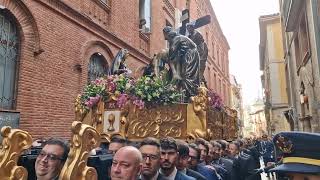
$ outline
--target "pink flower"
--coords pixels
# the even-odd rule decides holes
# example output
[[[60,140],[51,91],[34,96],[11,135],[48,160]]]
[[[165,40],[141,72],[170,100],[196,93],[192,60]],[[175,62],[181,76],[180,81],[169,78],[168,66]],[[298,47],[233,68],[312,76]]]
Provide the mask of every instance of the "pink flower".
[[[95,79],[93,83],[97,85],[101,83],[103,81],[100,79],[96,79],[96,81]]]
[[[112,81],[108,82],[107,86],[108,92],[114,93],[116,89],[116,83]]]
[[[208,97],[210,97],[209,106],[213,107],[212,108],[220,110],[223,106],[222,100],[220,96],[212,90],[210,89],[208,92]]]
[[[85,104],[87,107],[91,108],[93,105],[91,101],[86,101]]]
[[[137,106],[139,109],[143,109],[145,105],[144,101],[141,100],[141,99],[137,99],[133,101],[133,104]]]
[[[121,108],[125,106],[127,104],[128,100],[128,95],[126,94],[120,94],[117,100],[117,107]]]
[[[99,96],[101,95],[98,95],[94,97],[91,97],[87,100],[86,100],[84,104],[88,107],[91,108],[98,103],[101,97]]]

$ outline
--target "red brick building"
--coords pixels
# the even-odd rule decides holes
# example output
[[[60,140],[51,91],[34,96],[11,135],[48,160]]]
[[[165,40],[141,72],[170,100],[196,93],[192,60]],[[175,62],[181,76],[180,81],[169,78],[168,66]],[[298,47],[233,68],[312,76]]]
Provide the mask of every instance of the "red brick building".
[[[223,101],[226,106],[230,107],[230,88],[231,86],[229,76],[229,65],[228,52],[230,48],[228,43],[223,33],[216,16],[212,6],[209,0],[205,0],[201,1],[190,1],[190,14],[191,20],[193,20],[206,15],[209,14],[211,15],[211,22],[210,24],[199,29],[204,38],[207,43],[208,49],[208,54],[207,67],[205,72],[205,76],[208,83],[209,88],[215,90],[222,97]]]
[[[126,62],[134,74],[138,74],[140,69],[148,63],[153,54],[167,46],[162,34],[162,30],[165,25],[172,25],[177,27],[182,10],[186,8],[186,1],[168,0],[153,1],[149,0],[131,1],[105,0],[34,0],[30,1],[12,0],[0,0],[0,39],[0,100],[0,112],[7,112],[20,113],[19,128],[26,130],[34,137],[45,137],[56,136],[69,138],[70,126],[74,118],[74,99],[80,92],[89,79],[106,72],[116,54],[121,48],[129,49],[130,55]],[[228,77],[228,54],[229,46],[220,28],[209,0],[205,0],[201,5],[191,0],[190,8],[191,12],[191,20],[211,13],[212,23],[200,29],[208,44],[209,52],[206,74],[208,85],[222,95],[225,102],[229,105],[229,94],[224,92],[229,92],[230,85]],[[140,19],[145,19],[145,25],[142,25]]]

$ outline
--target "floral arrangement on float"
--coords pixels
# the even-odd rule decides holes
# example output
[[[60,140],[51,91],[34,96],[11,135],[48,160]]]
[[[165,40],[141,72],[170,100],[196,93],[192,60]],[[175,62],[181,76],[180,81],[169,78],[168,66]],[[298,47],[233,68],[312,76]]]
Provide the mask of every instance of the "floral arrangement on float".
[[[164,80],[160,77],[155,77],[143,76],[137,79],[133,79],[126,74],[122,74],[118,75],[110,75],[105,77],[99,78],[91,82],[84,88],[83,93],[78,96],[78,101],[83,108],[88,110],[97,104],[101,100],[105,102],[108,108],[122,108],[129,103],[131,103],[140,109],[153,105],[164,105],[171,104],[180,100],[181,96],[178,92],[176,88],[170,83]]]
[[[210,109],[211,107],[211,109],[220,111],[223,110],[223,106],[224,107],[222,99],[214,90],[210,89],[208,91],[209,103],[208,101],[209,107]]]

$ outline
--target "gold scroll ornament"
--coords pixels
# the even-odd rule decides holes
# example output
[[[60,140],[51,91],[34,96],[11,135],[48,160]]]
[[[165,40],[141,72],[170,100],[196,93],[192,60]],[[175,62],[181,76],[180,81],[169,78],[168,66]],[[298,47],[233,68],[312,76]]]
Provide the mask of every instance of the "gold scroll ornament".
[[[96,129],[91,126],[82,123],[78,121],[74,121],[72,124],[72,133],[71,146],[70,151],[68,155],[68,158],[59,176],[59,180],[97,180],[97,174],[96,170],[92,167],[87,167],[87,161],[90,151],[95,148],[99,146],[100,142],[100,136]]]
[[[27,170],[23,167],[21,166],[17,166],[17,163],[18,159],[22,152],[30,147],[32,143],[32,139],[29,133],[28,132],[17,129],[12,129],[8,126],[4,126],[1,130],[1,135],[3,138],[2,144],[2,148],[0,150],[0,176],[1,180],[27,180],[28,174]]]
[[[154,137],[158,138],[170,136],[176,138],[186,138],[186,132],[187,126],[186,122],[187,116],[187,104],[172,104],[174,105],[160,106],[156,106],[151,108],[147,108],[139,110],[132,106],[128,115],[127,119],[128,129],[126,134],[128,138],[133,140],[148,137]]]
[[[104,108],[104,104],[103,100],[101,100],[94,106],[88,110],[81,104],[81,99],[80,101],[81,96],[79,95],[78,95],[75,102],[75,111],[76,121],[79,121],[85,124],[89,125],[93,127],[100,133],[104,132],[103,131],[103,118]]]

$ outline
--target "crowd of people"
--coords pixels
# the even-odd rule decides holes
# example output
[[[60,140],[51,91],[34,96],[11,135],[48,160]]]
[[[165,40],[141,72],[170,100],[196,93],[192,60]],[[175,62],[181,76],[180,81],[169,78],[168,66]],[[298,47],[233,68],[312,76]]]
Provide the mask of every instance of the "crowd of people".
[[[112,136],[110,143],[95,150],[93,154],[107,154],[112,155],[112,165],[109,167],[108,174],[101,179],[124,180],[191,180],[195,179],[204,180],[261,180],[260,158],[262,159],[267,167],[275,167],[277,160],[274,151],[274,145],[280,147],[284,146],[284,155],[282,152],[282,159],[292,159],[289,151],[292,147],[291,143],[300,142],[299,138],[302,133],[293,133],[297,138],[286,140],[284,135],[279,135],[272,141],[265,135],[260,139],[255,139],[247,138],[230,142],[223,140],[217,140],[207,141],[201,138],[196,139],[193,143],[169,137],[158,139],[150,137],[144,139],[138,142],[129,142],[120,136]],[[57,179],[69,152],[69,147],[64,141],[56,139],[51,139],[46,141],[36,160],[35,167],[35,173],[38,180],[48,180]],[[316,156],[314,161],[319,163],[320,156],[312,152],[316,149],[319,153],[320,146],[314,147],[304,146],[302,147],[295,147],[294,155],[298,154],[301,157],[306,154],[302,153],[298,150],[308,148],[308,155],[312,154]],[[311,141],[320,140],[320,134],[313,134],[304,142]],[[269,172],[276,171],[278,168],[288,164],[281,162],[282,164]],[[318,169],[313,170],[317,176],[316,170],[320,172],[320,164],[315,164]],[[280,175],[277,179],[283,179]],[[301,165],[303,162],[296,162]],[[296,174],[300,170],[295,170]],[[272,172],[267,174],[272,176]],[[284,169],[280,168],[279,172]],[[293,134],[289,132],[289,135]]]

